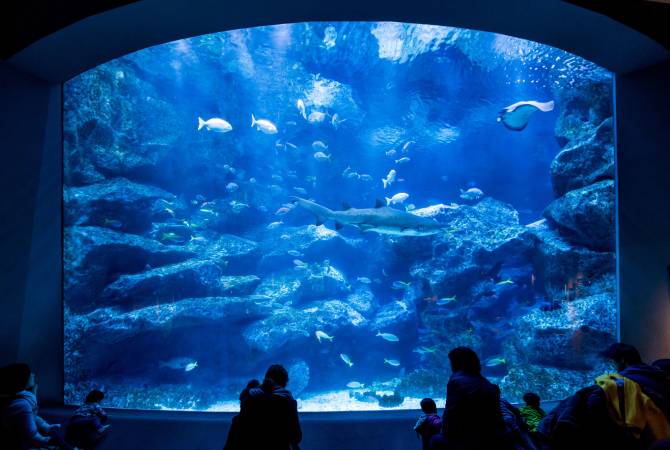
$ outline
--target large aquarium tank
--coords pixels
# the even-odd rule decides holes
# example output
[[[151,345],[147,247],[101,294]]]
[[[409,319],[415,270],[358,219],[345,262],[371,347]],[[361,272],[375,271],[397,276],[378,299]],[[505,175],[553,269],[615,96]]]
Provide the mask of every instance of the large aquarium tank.
[[[503,35],[449,27],[383,22],[375,23],[298,23],[215,33],[163,44],[120,57],[79,75],[64,85],[64,343],[66,403],[78,403],[91,387],[106,391],[106,405],[120,408],[237,411],[239,390],[273,363],[285,364],[290,374],[289,386],[302,412],[419,408],[419,399],[430,395],[442,406],[450,370],[447,353],[456,346],[470,346],[481,356],[484,375],[499,385],[505,398],[518,402],[526,391],[538,392],[544,399],[562,399],[606,369],[598,352],[616,339],[615,189],[611,73],[579,57],[551,47]]]

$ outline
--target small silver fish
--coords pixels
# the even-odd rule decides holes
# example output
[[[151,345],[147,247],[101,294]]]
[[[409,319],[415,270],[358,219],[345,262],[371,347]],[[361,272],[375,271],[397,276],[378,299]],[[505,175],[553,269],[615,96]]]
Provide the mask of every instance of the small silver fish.
[[[506,358],[502,357],[494,357],[489,359],[488,359],[485,364],[486,367],[495,367],[507,364]]]
[[[302,99],[298,99],[296,103],[296,106],[299,111],[301,116],[305,119],[307,118],[305,109],[305,105]]]
[[[302,256],[302,253],[296,250],[291,250],[287,251],[287,254],[291,256],[297,257]]]
[[[315,335],[318,341],[321,342],[323,338],[324,339],[329,341],[332,342],[334,338],[334,336],[331,336],[324,332],[320,330],[315,331]]]
[[[378,337],[380,337],[385,340],[391,342],[397,342],[400,340],[399,339],[396,335],[389,333],[383,333],[379,332],[375,335]]]
[[[447,297],[439,299],[435,302],[437,304],[435,305],[443,306],[445,305],[453,302],[456,301],[456,296],[451,296],[453,297]]]
[[[277,221],[269,223],[266,228],[268,230],[272,230],[277,228],[278,227],[283,224],[283,221]]]
[[[352,367],[354,364],[351,359],[347,354],[342,353],[341,352],[340,357],[349,367]]]
[[[358,276],[357,281],[364,284],[371,284],[371,280],[369,278],[365,277],[359,277]]]
[[[251,128],[255,127],[259,131],[265,134],[277,134],[278,130],[275,124],[270,121],[266,119],[256,119],[253,113],[252,116],[252,121]]]
[[[314,158],[318,161],[331,161],[331,155],[327,155],[324,153],[319,151],[319,152],[314,153]]]
[[[364,384],[357,381],[352,381],[348,383],[345,385],[349,388],[354,389],[359,389],[364,388]]]
[[[396,367],[400,366],[400,362],[398,360],[394,359],[389,359],[385,358],[384,361],[384,363],[394,367]]]
[[[398,290],[411,288],[411,282],[395,281],[392,284],[392,288]]]
[[[313,142],[312,145],[313,150],[318,151],[322,151],[328,149],[328,145],[323,142],[324,141],[317,140]]]

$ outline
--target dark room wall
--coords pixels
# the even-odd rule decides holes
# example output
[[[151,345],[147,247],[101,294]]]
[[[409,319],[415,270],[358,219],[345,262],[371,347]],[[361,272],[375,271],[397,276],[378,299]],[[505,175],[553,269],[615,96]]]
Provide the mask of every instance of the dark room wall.
[[[620,307],[621,337],[622,341],[637,345],[645,358],[650,360],[670,356],[670,236],[670,83],[670,61],[648,69],[616,77],[616,103],[617,117],[619,232]]]
[[[61,84],[50,84],[0,63],[0,150],[1,154],[0,175],[0,209],[2,216],[0,224],[0,288],[2,306],[0,310],[0,364],[23,360],[31,365],[39,376],[40,396],[46,403],[62,399],[62,356],[60,287],[61,267]]]

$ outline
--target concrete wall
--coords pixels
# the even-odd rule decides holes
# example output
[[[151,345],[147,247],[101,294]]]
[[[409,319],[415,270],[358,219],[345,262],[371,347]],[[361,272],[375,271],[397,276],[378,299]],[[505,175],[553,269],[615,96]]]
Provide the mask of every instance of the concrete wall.
[[[61,121],[61,85],[44,82],[1,64],[0,70],[0,215],[0,364],[16,361],[28,362],[39,375],[41,398],[48,402],[62,401],[61,250]]]
[[[648,360],[670,356],[670,106],[670,61],[648,69],[616,77],[616,114],[618,157],[619,248],[620,292],[620,324],[621,340],[637,346]]]

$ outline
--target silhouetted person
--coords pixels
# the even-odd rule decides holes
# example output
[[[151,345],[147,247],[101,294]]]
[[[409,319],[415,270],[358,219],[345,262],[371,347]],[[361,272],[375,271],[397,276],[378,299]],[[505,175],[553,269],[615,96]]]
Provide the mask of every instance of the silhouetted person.
[[[664,393],[667,388],[665,376],[661,370],[642,363],[639,353],[633,346],[619,343],[611,345],[602,355],[616,363],[618,373],[602,375],[596,379],[596,384],[582,389],[572,396],[564,400],[538,424],[538,434],[545,447],[557,450],[579,448],[600,448],[628,450],[647,449],[655,440],[670,437],[670,427],[661,407],[668,399]]]
[[[437,411],[437,407],[434,400],[430,398],[423,398],[420,403],[422,414],[417,421],[414,427],[414,431],[418,434],[422,442],[422,450],[429,450],[432,437],[441,432],[442,421]]]
[[[527,426],[524,421],[518,408],[517,408],[508,401],[502,398],[501,397],[500,403],[501,411],[505,427],[506,440],[510,442],[514,450],[537,450],[535,444],[532,439]]]
[[[106,423],[108,419],[106,413],[99,404],[104,398],[104,393],[98,390],[92,390],[87,396],[83,405],[76,410],[66,426],[66,440],[76,446],[86,450],[95,448],[102,441],[109,426]]]
[[[18,450],[54,446],[64,449],[74,449],[63,438],[59,425],[51,425],[37,415],[38,410],[36,397],[38,388],[34,374],[26,364],[11,364],[0,369],[0,441],[3,450]]]
[[[302,436],[297,409],[297,403],[286,387],[289,379],[287,370],[283,366],[276,364],[269,367],[262,384],[257,387],[251,387],[241,393],[241,406],[234,438],[231,442],[227,442],[226,450],[298,450]]]
[[[624,377],[632,380],[638,384],[646,395],[662,410],[667,419],[670,423],[670,381],[667,375],[664,371],[657,367],[643,363],[637,349],[633,346],[622,343],[614,343],[607,350],[603,352],[603,356],[609,359],[615,363],[619,374]]]
[[[232,419],[225,445],[224,446],[224,450],[234,450],[242,448],[242,440],[244,437],[244,431],[242,428],[243,424],[242,423],[241,415],[237,414]],[[256,379],[253,379],[248,382],[246,386],[239,395],[240,405],[242,404],[243,399],[247,399],[249,392],[252,388],[256,388],[260,386],[260,382]]]
[[[498,387],[481,375],[481,364],[479,358],[472,349],[465,347],[458,347],[449,352],[448,356],[451,364],[452,374],[447,386],[447,395],[442,424],[442,432],[434,437],[432,441],[432,448],[440,450],[444,449],[475,450],[485,449],[489,450],[506,449],[512,448],[505,436],[505,427],[500,407],[500,392]]]
[[[520,414],[527,426],[529,431],[533,434],[537,431],[537,426],[541,419],[545,417],[546,415],[545,411],[541,408],[541,400],[538,394],[534,393],[524,393],[523,398],[525,405],[519,409]]]

